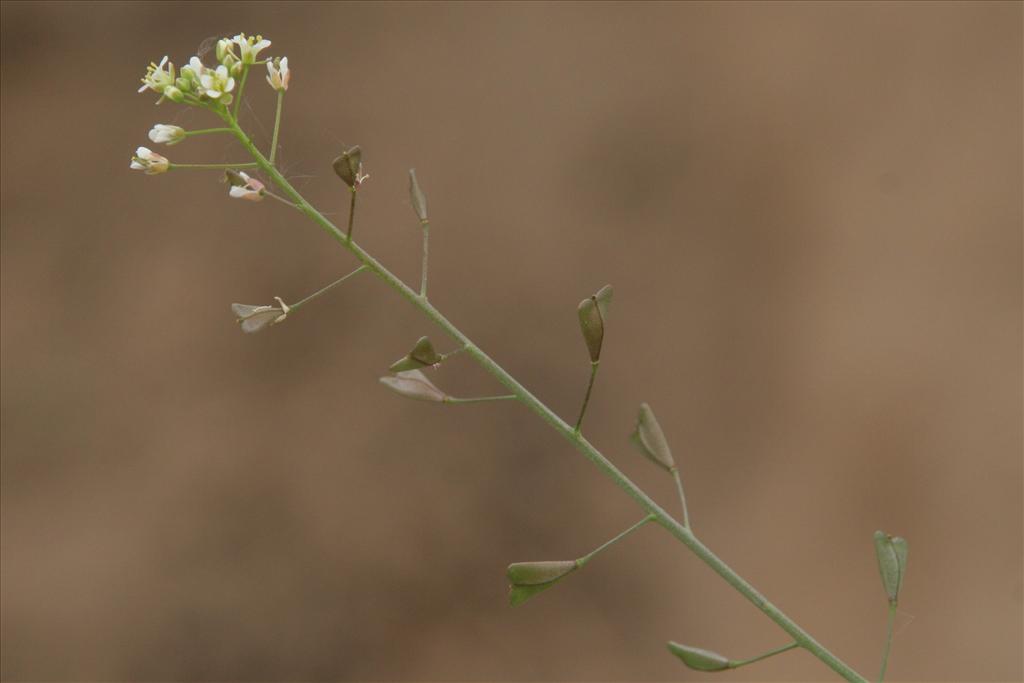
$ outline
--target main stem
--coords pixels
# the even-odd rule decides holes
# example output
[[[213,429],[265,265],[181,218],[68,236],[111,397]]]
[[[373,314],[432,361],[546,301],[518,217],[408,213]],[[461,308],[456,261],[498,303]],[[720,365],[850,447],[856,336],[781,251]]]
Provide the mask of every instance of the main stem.
[[[714,571],[794,639],[799,644],[848,682],[867,683],[866,679],[832,653],[773,604],[711,551],[689,530],[672,517],[599,451],[492,359],[428,301],[417,293],[353,241],[347,239],[344,233],[310,204],[262,154],[232,118],[221,114],[226,123],[231,126],[240,143],[247,149],[263,170],[297,206],[305,214],[374,273],[466,349],[478,364],[511,392],[527,407],[568,441],[663,527],[687,547]]]

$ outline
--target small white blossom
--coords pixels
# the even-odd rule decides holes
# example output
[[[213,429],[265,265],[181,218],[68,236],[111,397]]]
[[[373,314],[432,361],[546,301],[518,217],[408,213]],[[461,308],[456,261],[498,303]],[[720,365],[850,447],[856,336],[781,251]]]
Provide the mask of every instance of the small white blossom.
[[[251,201],[261,201],[263,198],[265,185],[257,179],[251,177],[247,174],[239,171],[237,174],[240,179],[241,183],[237,179],[233,181],[229,191],[230,197],[243,199]]]
[[[153,128],[149,131],[148,136],[151,141],[158,144],[174,145],[185,139],[186,135],[186,131],[182,128],[176,125],[160,124],[155,124]]]
[[[266,64],[268,72],[267,81],[274,90],[281,91],[287,91],[290,79],[290,71],[287,56],[267,62]]]
[[[150,63],[145,75],[141,80],[143,84],[138,90],[139,93],[149,89],[162,94],[165,88],[174,84],[175,78],[173,64],[168,63],[168,57],[164,56],[159,64]],[[166,64],[167,70],[163,69]]]
[[[215,70],[207,69],[199,76],[203,94],[212,99],[218,99],[230,92],[234,87],[235,83],[234,79],[229,75],[227,67],[221,65]]]
[[[134,170],[142,170],[148,175],[163,173],[169,170],[170,164],[169,160],[161,155],[153,152],[145,147],[139,147],[136,152],[131,161],[130,168]]]
[[[271,45],[271,41],[264,39],[259,35],[252,37],[246,37],[244,33],[240,33],[231,39],[238,47],[242,64],[255,64],[259,52]]]
[[[275,306],[267,305],[257,306],[234,303],[230,307],[236,316],[243,332],[250,333],[255,333],[267,327],[284,321],[291,308],[278,297],[274,297],[279,305]]]

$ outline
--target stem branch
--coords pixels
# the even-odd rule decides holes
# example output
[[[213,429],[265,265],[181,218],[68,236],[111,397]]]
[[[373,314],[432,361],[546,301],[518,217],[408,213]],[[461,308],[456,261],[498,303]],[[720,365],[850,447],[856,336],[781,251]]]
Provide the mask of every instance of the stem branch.
[[[887,627],[887,632],[879,677],[879,683],[884,681],[886,674],[893,636],[894,624],[897,608],[896,603],[890,602],[888,610]]]
[[[591,370],[588,384],[579,416],[574,427],[574,432],[578,435],[581,429],[581,425],[588,406],[598,369],[600,360],[591,362]]]
[[[857,683],[868,683],[866,679],[830,651],[773,604],[701,542],[692,531],[673,518],[599,451],[492,359],[428,301],[412,289],[352,240],[310,204],[260,152],[232,118],[228,116],[224,119],[232,128],[235,136],[283,192],[295,202],[296,206],[323,230],[383,281],[436,324],[454,340],[465,346],[467,352],[483,369],[494,377],[527,407],[578,450],[664,528],[791,637],[800,646],[812,654],[845,680]]]

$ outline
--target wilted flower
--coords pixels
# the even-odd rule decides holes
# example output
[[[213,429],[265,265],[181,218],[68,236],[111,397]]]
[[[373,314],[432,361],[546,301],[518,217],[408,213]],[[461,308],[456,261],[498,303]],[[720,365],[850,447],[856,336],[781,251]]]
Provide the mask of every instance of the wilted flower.
[[[175,80],[173,64],[168,63],[168,57],[164,56],[159,64],[152,63],[147,67],[147,71],[145,75],[141,80],[143,84],[138,90],[139,93],[149,89],[162,94],[167,86],[173,85]],[[167,64],[167,71],[163,68]]]
[[[233,303],[231,308],[237,318],[243,332],[250,333],[255,333],[267,327],[284,321],[291,308],[278,297],[274,297],[279,305],[275,306],[268,305],[256,306]]]
[[[244,33],[240,33],[231,39],[238,47],[242,64],[254,64],[259,52],[271,45],[271,41],[264,39],[259,35],[252,37],[246,37]]]
[[[154,143],[172,145],[179,143],[186,138],[186,131],[182,128],[176,125],[160,124],[155,124],[148,134],[149,139]]]
[[[274,90],[285,91],[289,88],[290,73],[287,56],[266,62],[268,72],[267,81]]]
[[[142,170],[148,175],[152,175],[166,172],[170,166],[169,160],[145,147],[138,147],[129,167],[134,170]]]
[[[239,198],[251,201],[261,201],[263,198],[265,187],[264,183],[255,178],[253,178],[244,172],[229,170],[226,175],[231,186],[229,190],[229,195],[233,198]]]
[[[234,78],[230,76],[227,67],[220,65],[214,70],[204,68],[203,72],[199,77],[200,82],[203,94],[212,99],[219,99],[231,91],[234,87],[235,83]],[[228,101],[226,97],[224,101]]]

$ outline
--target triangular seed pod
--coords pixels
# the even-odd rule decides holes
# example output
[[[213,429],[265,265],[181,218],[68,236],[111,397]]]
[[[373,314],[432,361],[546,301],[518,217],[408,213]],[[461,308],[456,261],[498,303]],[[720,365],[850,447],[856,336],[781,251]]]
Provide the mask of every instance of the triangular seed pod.
[[[907,545],[904,539],[890,536],[881,531],[875,531],[874,540],[880,575],[890,604],[897,604],[907,557]]]
[[[421,223],[428,221],[427,214],[427,201],[418,183],[414,169],[410,169],[409,174],[410,182],[409,189],[411,202],[413,209]]]
[[[578,307],[578,315],[582,333],[588,348],[591,360],[595,363],[599,361],[602,347],[608,308],[612,298],[613,289],[609,284],[599,290],[596,294],[581,301]]]
[[[448,397],[427,378],[425,374],[418,370],[410,370],[391,376],[380,377],[380,381],[390,389],[406,397],[414,399],[435,402],[444,402]]]
[[[662,431],[651,409],[647,403],[641,403],[636,426],[630,437],[631,441],[641,453],[657,464],[669,471],[675,467],[673,456]]]
[[[539,561],[537,562],[524,562],[510,564],[507,570],[507,577],[512,584],[519,585],[533,585],[551,582],[559,579],[578,568],[577,561]]]
[[[393,372],[399,372],[431,366],[441,361],[442,357],[436,352],[432,344],[428,338],[424,336],[419,339],[410,353],[390,366],[389,370]]]
[[[574,561],[544,561],[534,562],[514,563],[508,567],[507,575],[511,583],[509,597],[510,605],[517,606],[537,594],[546,590],[570,573],[578,569],[579,565]]]
[[[680,659],[685,665],[694,670],[712,672],[730,669],[730,660],[715,652],[684,645],[669,641],[668,646],[669,651]]]
[[[344,152],[333,161],[332,165],[336,174],[351,188],[357,187],[359,183],[359,175],[361,167],[361,148],[357,145]]]

